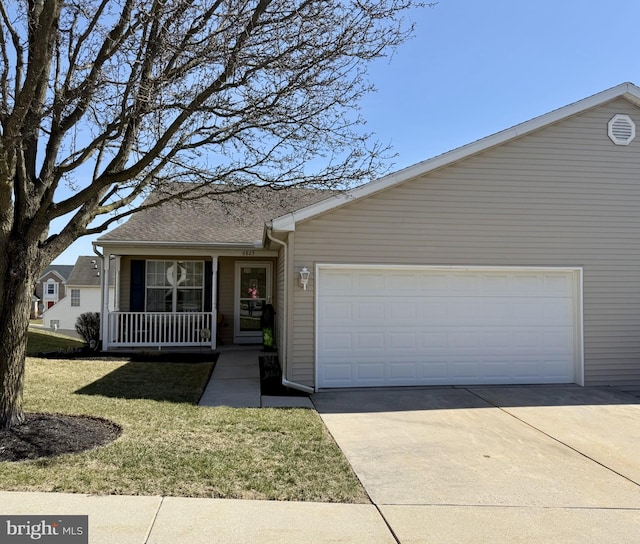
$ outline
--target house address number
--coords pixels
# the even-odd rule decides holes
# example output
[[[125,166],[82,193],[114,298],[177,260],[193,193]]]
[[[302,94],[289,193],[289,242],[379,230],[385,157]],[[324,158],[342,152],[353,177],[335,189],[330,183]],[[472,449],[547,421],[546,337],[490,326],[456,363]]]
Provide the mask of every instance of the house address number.
[[[244,250],[242,254],[244,256],[255,256],[255,251],[253,250]]]

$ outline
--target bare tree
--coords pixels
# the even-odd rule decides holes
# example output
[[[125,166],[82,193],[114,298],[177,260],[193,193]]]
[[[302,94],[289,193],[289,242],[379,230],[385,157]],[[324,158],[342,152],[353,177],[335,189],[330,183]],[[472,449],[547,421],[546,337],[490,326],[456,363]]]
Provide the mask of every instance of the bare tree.
[[[403,21],[403,12],[417,3],[412,0],[0,0],[0,429],[23,422],[22,394],[29,308],[36,281],[43,269],[78,237],[103,231],[114,221],[134,212],[137,199],[162,183],[186,181],[184,198],[194,183],[209,186],[213,194],[223,190],[221,182],[241,188],[252,185],[334,187],[367,179],[380,171],[382,150],[362,131],[356,103],[369,89],[365,72],[368,61],[384,55],[406,39],[411,30]],[[64,227],[54,234],[48,234],[51,221],[65,217]]]

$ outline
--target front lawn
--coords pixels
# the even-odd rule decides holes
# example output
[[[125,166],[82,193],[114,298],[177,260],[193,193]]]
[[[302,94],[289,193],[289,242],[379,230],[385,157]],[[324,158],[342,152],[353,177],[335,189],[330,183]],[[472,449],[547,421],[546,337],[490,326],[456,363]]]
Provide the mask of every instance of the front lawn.
[[[28,332],[27,355],[36,355],[40,353],[54,351],[63,351],[70,350],[81,347],[85,344],[82,341],[50,331],[38,329],[30,328]]]
[[[123,428],[123,434],[113,443],[87,452],[25,462],[0,462],[0,490],[58,491],[101,494],[130,494],[343,502],[367,502],[366,494],[315,411],[300,409],[242,409],[199,407],[194,405],[206,384],[211,368],[210,364],[138,363],[118,361],[65,361],[28,358],[24,401],[27,411],[92,415],[112,420]]]

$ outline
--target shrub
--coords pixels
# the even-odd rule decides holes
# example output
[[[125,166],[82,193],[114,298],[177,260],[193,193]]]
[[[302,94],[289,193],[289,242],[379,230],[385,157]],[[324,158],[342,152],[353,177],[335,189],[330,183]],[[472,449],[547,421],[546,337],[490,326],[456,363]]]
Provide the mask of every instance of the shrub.
[[[97,312],[87,312],[80,315],[77,320],[75,326],[75,330],[88,345],[92,347],[97,347],[99,342],[100,330],[100,314]]]

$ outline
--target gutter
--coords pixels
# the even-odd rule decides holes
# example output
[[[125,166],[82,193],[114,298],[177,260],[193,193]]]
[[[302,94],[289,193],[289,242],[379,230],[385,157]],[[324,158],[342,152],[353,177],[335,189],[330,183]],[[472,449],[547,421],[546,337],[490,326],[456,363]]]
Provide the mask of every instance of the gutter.
[[[99,252],[97,248],[97,244],[93,241],[92,247],[95,254],[99,257],[101,265],[100,270],[100,330],[99,334],[100,350],[105,351],[104,346],[103,331],[104,333],[105,323],[108,323],[109,316],[105,315],[105,296],[103,282],[105,281],[104,266],[104,255]],[[107,274],[107,282],[108,280],[108,272]]]
[[[283,248],[284,258],[284,276],[283,280],[284,300],[284,307],[285,315],[283,321],[283,336],[284,342],[281,348],[282,362],[282,385],[288,387],[302,391],[310,394],[315,393],[314,388],[305,385],[290,381],[286,379],[288,362],[287,350],[288,340],[288,277],[288,247],[286,243],[273,237],[271,228],[267,227],[264,232],[269,240],[279,245]]]
[[[212,248],[235,249],[259,249],[259,242],[256,241],[243,243],[231,242],[205,243],[201,242],[175,241],[168,242],[158,241],[142,241],[120,240],[96,240],[95,244],[99,245],[103,247],[107,245],[116,247],[121,246],[130,246],[132,245],[146,247],[180,247],[201,248],[207,250]]]

